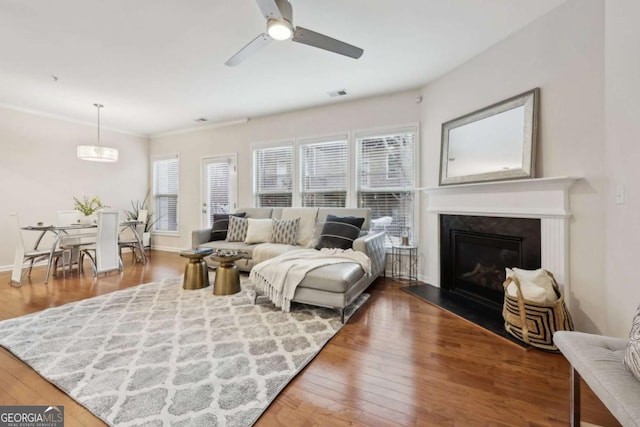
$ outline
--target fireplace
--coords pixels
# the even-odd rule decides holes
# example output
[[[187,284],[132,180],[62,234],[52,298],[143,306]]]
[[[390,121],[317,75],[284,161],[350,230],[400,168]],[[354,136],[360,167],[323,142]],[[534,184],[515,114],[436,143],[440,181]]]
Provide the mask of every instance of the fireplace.
[[[455,293],[465,298],[478,302],[501,311],[504,295],[503,285],[506,267],[517,267],[527,269],[535,269],[541,267],[541,219],[460,215],[440,215],[440,232],[441,288]]]

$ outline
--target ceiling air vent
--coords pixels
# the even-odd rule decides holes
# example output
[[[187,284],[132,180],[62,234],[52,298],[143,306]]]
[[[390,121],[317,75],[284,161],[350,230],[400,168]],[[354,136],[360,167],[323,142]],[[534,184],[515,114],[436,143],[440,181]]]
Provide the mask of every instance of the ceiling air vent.
[[[199,117],[201,118],[194,119],[194,121],[199,123],[203,123],[208,121],[208,119],[203,117]]]
[[[333,92],[328,92],[328,95],[331,97],[335,97],[347,95],[347,93],[346,89],[340,89],[342,90],[331,91]]]

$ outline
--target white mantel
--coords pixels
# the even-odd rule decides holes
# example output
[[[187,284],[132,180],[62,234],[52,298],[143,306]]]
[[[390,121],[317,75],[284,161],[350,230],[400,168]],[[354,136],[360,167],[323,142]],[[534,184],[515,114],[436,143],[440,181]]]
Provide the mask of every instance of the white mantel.
[[[429,282],[439,286],[440,265],[439,240],[439,214],[533,218],[541,219],[541,261],[542,267],[552,272],[566,294],[569,289],[569,220],[571,216],[569,191],[571,186],[581,178],[573,177],[544,178],[465,184],[427,188],[420,188],[426,195],[427,225],[426,229],[428,246],[426,251]]]

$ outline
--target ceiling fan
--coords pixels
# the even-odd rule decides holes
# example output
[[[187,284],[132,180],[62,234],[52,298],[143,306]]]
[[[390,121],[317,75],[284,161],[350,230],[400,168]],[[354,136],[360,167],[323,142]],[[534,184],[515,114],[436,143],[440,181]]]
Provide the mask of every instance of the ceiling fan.
[[[239,64],[248,56],[273,40],[285,40],[290,39],[295,42],[301,43],[336,53],[357,59],[361,57],[363,53],[363,49],[357,47],[327,36],[299,26],[294,28],[292,22],[292,6],[288,0],[256,0],[257,4],[267,21],[267,32],[260,34],[224,63],[228,66],[234,66]]]

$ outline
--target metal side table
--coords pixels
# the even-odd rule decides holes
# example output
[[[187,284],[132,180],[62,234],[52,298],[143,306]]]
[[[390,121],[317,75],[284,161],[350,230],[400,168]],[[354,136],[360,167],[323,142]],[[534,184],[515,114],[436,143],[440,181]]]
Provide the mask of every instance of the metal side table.
[[[183,289],[191,290],[204,288],[209,286],[208,269],[207,264],[203,257],[205,257],[214,251],[210,248],[202,248],[200,249],[190,249],[181,251],[179,255],[186,258],[190,261],[185,265],[185,272],[183,280]]]
[[[418,246],[411,244],[407,245],[399,244],[394,244],[392,247],[392,258],[391,263],[392,271],[391,275],[392,279],[412,282],[417,280],[418,254]]]
[[[249,258],[249,254],[244,251],[222,250],[216,250],[211,254],[210,258],[219,263],[216,269],[216,275],[214,281],[213,295],[229,295],[237,293],[241,291],[240,281],[238,269],[234,262],[241,259]]]

